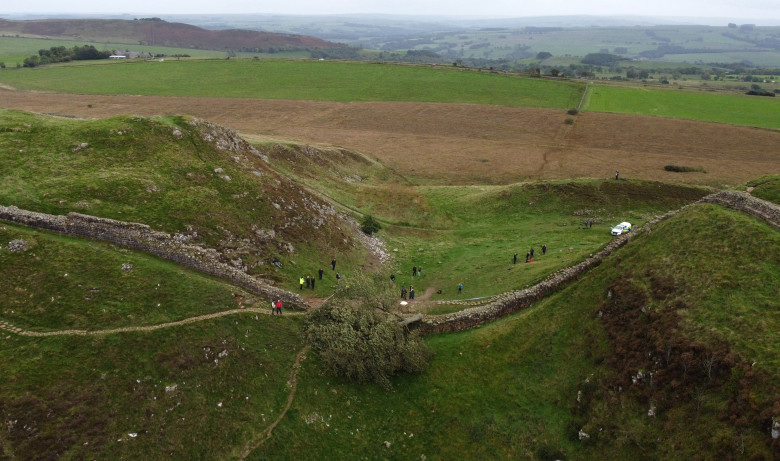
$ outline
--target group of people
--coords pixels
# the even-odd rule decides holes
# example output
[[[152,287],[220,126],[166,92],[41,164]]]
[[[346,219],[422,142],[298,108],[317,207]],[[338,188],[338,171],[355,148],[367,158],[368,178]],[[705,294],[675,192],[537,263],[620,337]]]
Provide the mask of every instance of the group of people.
[[[526,254],[525,262],[527,263],[532,262],[535,252],[534,248],[532,247]],[[542,250],[542,254],[546,254],[547,249],[546,245],[542,245],[541,250]],[[515,251],[513,258],[513,264],[516,264],[518,255]]]
[[[415,293],[413,285],[409,285],[408,291],[402,284],[401,289],[401,299],[407,299],[407,294],[409,300],[413,300],[415,297]],[[412,269],[412,277],[418,276],[422,276],[422,266],[418,266],[414,265]],[[395,275],[391,273],[390,278],[392,282],[395,282]]]
[[[302,275],[299,280],[300,286],[301,291],[304,287],[305,283],[306,288],[315,289],[316,280],[314,276],[306,276],[305,279]],[[318,279],[322,281],[324,271],[321,266],[318,270]],[[336,259],[332,257],[331,263],[332,269],[335,270],[336,263]],[[337,281],[341,278],[340,274],[336,272],[336,277]]]
[[[315,289],[316,278],[312,276],[306,276],[305,279],[302,276],[299,281],[300,283],[300,289],[302,290],[304,286],[304,282],[307,288]],[[320,280],[322,279],[321,272],[320,274]]]

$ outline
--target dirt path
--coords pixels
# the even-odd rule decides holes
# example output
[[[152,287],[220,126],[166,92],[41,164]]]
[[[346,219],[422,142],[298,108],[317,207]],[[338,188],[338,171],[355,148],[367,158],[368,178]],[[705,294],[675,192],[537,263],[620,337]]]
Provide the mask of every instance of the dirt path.
[[[434,280],[431,284],[426,290],[423,294],[423,295],[419,297],[419,301],[425,301],[429,300],[433,293],[437,291],[435,287],[438,280]],[[418,298],[414,299],[417,300]]]
[[[266,436],[257,436],[250,441],[244,449],[240,457],[241,460],[245,459],[254,451],[260,447],[272,436],[272,432],[285,416],[292,404],[297,390],[297,375],[301,366],[301,362],[305,359],[305,355],[309,348],[307,345],[299,352],[293,365],[291,371],[287,384],[290,388],[290,393],[287,400],[286,406],[274,422],[265,430],[260,433]]]
[[[33,337],[48,337],[53,336],[76,335],[80,336],[99,335],[133,332],[145,332],[180,326],[188,324],[236,314],[251,313],[269,315],[271,310],[267,308],[240,308],[231,310],[191,317],[176,321],[154,325],[116,328],[112,329],[94,330],[78,330],[74,329],[64,330],[57,330],[45,332],[41,332],[26,330],[15,326],[5,321],[0,320],[0,330],[8,331],[22,336]],[[289,312],[282,315],[293,316],[299,316],[305,314],[301,312]]]

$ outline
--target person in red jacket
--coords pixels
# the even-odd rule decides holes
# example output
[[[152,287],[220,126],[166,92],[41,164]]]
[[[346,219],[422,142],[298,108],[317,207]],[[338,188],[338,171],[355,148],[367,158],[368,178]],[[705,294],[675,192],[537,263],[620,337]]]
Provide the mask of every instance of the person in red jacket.
[[[276,305],[276,312],[278,315],[282,315],[282,302],[281,300],[277,300]]]

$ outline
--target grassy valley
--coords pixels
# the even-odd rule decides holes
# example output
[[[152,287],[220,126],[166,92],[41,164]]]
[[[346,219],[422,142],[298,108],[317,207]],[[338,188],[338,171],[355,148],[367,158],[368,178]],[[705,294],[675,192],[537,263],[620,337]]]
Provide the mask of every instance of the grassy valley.
[[[629,220],[639,235],[587,273],[528,308],[474,329],[423,338],[434,355],[425,373],[394,376],[390,392],[372,384],[355,384],[326,372],[322,359],[306,346],[301,311],[270,317],[268,300],[220,280],[126,248],[2,222],[0,230],[0,402],[0,459],[90,458],[225,459],[778,459],[778,447],[770,432],[780,413],[777,325],[780,234],[767,223],[720,205],[696,204],[648,229],[638,229],[656,217],[694,202],[732,180],[724,170],[763,171],[733,187],[778,204],[775,99],[639,87],[623,88],[452,67],[386,65],[376,63],[229,59],[68,65],[0,71],[1,95],[24,95],[42,104],[36,113],[0,107],[0,205],[59,215],[75,212],[142,224],[216,251],[220,259],[267,283],[301,294],[314,308],[360,275],[375,276],[387,288],[415,285],[417,300],[392,310],[396,315],[463,313],[496,295],[527,287],[598,252],[611,242],[610,225]],[[129,94],[155,102],[137,114],[87,118],[93,104],[107,107]],[[226,126],[164,109],[184,100],[210,107]],[[361,234],[358,223],[369,214],[383,226],[374,240]],[[326,270],[314,289],[299,289],[298,280],[322,267]],[[540,175],[545,168],[573,168],[606,174]],[[88,94],[69,107],[50,92]],[[421,122],[441,118],[450,140]],[[480,152],[465,151],[466,139],[484,138]],[[304,115],[292,116],[275,102],[297,106]],[[611,125],[608,112],[624,112],[622,125]],[[383,142],[360,143],[360,131]],[[669,172],[663,163],[697,168]],[[570,112],[584,97],[586,113]],[[640,174],[647,164],[664,175]],[[724,132],[717,149],[707,142]],[[431,156],[427,143],[444,144]],[[267,115],[260,124],[252,111]]]
[[[425,375],[395,378],[393,392],[345,383],[321,372],[315,355],[304,360],[292,406],[268,440],[250,453],[248,459],[295,459],[301,456],[358,458],[379,453],[391,458],[494,457],[589,459],[596,457],[644,457],[662,453],[667,460],[704,453],[727,457],[745,453],[757,459],[772,459],[764,431],[778,391],[774,382],[777,345],[772,342],[775,278],[777,261],[767,258],[763,248],[778,246],[776,231],[746,216],[714,206],[698,206],[662,224],[576,283],[529,309],[477,330],[427,338],[436,356]],[[300,345],[296,317],[275,318],[249,313],[157,331],[38,339],[6,334],[0,345],[5,357],[2,411],[11,428],[3,437],[14,456],[38,457],[56,453],[82,456],[156,454],[181,458],[194,456],[212,459],[240,457],[245,446],[254,444],[283,407],[289,368]],[[157,268],[181,272],[172,265],[97,244],[4,225],[3,240],[23,238],[34,243],[25,253],[3,253],[3,267],[31,258],[50,261],[50,273],[19,274],[10,285],[42,294],[12,307],[35,317],[3,313],[3,318],[26,328],[48,329],[61,324],[56,312],[64,303],[73,319],[92,316],[92,303],[106,305],[115,290],[137,287],[135,295],[126,295],[127,325],[164,320],[137,310],[163,299],[166,319],[195,314],[203,310],[187,310],[187,297],[161,294],[186,280],[199,292],[213,285],[215,308],[229,303],[237,289],[184,272],[176,275],[176,283]],[[684,376],[679,362],[636,362],[635,352],[682,356],[696,343],[696,354]],[[649,321],[675,322],[674,334],[643,338]],[[617,307],[640,317],[615,331],[607,322]],[[629,384],[638,368],[657,373],[656,383]],[[77,251],[88,271],[58,260],[58,255]],[[717,365],[709,377],[700,361],[707,350],[716,355]],[[29,277],[54,283],[32,291]],[[76,305],[55,290],[85,298]],[[64,270],[77,283],[64,290]],[[734,425],[728,415],[735,410],[744,421]],[[134,268],[125,274],[118,265],[131,260]],[[577,435],[580,428],[593,436],[583,443]],[[646,415],[653,403],[657,410],[655,418]],[[695,418],[699,430],[690,430],[690,418]],[[106,313],[89,322],[106,322]]]
[[[316,362],[306,362],[299,392],[310,397],[297,400],[293,409],[299,416],[278,428],[289,436],[276,439],[254,459],[273,457],[295,458],[310,450],[332,456],[370,457],[378,452],[391,459],[425,456],[429,459],[469,458],[576,459],[662,458],[671,459],[753,456],[759,459],[772,459],[772,451],[758,441],[768,438],[765,416],[773,407],[778,390],[771,377],[777,373],[772,361],[754,365],[747,389],[735,382],[727,368],[719,368],[724,357],[718,349],[719,373],[709,380],[698,362],[690,364],[690,373],[679,383],[661,381],[631,385],[630,377],[641,369],[656,372],[665,366],[627,362],[624,341],[643,332],[652,317],[682,316],[676,332],[706,349],[734,334],[732,324],[704,320],[708,313],[721,312],[726,319],[742,309],[716,293],[705,297],[706,283],[687,283],[688,274],[702,281],[730,278],[746,266],[755,267],[744,304],[758,306],[764,317],[774,308],[773,288],[758,281],[776,279],[773,261],[760,256],[759,240],[767,238],[776,245],[776,231],[735,213],[703,206],[684,213],[628,246],[627,250],[570,287],[530,309],[474,331],[438,336],[427,340],[437,355],[425,376],[398,379],[395,392],[390,394],[336,382],[319,382]],[[637,285],[649,304],[623,306],[639,315],[638,323],[621,325],[620,337],[613,337],[598,313],[612,303],[607,292],[621,281]],[[745,246],[710,251],[707,238],[722,240],[722,225]],[[732,347],[750,363],[764,353],[776,358],[771,342],[757,348]],[[757,408],[744,411],[751,423],[735,426],[729,419],[730,403]],[[635,345],[638,354],[666,352],[648,338]],[[661,281],[674,287],[663,291],[663,299],[650,295],[653,284]],[[682,384],[684,392],[669,400],[663,400],[664,394]],[[654,418],[646,414],[654,400],[659,410]],[[577,434],[583,428],[592,438],[580,442]],[[673,307],[677,299],[689,303],[683,311]],[[669,331],[657,339],[677,338]],[[697,273],[678,271],[682,265]],[[683,368],[664,371],[677,375]],[[731,264],[712,263],[729,258]],[[755,336],[743,330],[742,337]],[[749,401],[739,400],[749,393]]]

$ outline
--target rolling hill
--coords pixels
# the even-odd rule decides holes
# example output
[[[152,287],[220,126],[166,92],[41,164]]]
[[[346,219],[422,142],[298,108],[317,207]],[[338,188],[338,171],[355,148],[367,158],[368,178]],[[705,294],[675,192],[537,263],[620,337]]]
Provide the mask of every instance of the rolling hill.
[[[267,301],[226,283],[123,248],[4,223],[0,228],[4,304],[0,312],[0,377],[0,411],[8,429],[1,434],[2,458],[137,456],[219,459],[283,459],[386,456],[392,458],[506,457],[548,459],[731,457],[744,453],[756,459],[773,459],[770,429],[777,406],[775,300],[777,231],[747,215],[715,205],[697,205],[643,233],[577,282],[522,311],[475,330],[427,338],[436,355],[427,373],[394,378],[394,392],[345,382],[324,373],[321,363],[303,347],[299,316],[268,317]],[[345,229],[324,207],[318,195],[332,195],[345,206],[370,207],[379,218],[403,219],[409,205],[419,224],[390,224],[384,238],[398,246],[400,258],[429,253],[452,266],[458,258],[476,262],[458,269],[472,284],[495,284],[508,267],[478,262],[496,255],[489,229],[561,235],[547,256],[550,262],[576,260],[610,239],[575,227],[583,211],[605,217],[615,211],[641,219],[702,196],[698,188],[639,181],[583,181],[499,187],[418,187],[376,161],[348,151],[275,144],[254,151],[228,130],[186,117],[118,117],[102,120],[77,120],[5,110],[2,120],[2,202],[55,213],[71,210],[147,223],[169,232],[181,231],[230,255],[252,242],[258,228],[276,231],[267,254],[297,244],[277,276],[291,278],[340,247],[339,270],[358,270],[365,254],[350,241],[352,233],[317,232],[317,222]],[[426,259],[426,277],[439,277],[447,271]],[[755,188],[771,195],[772,181],[762,180]],[[450,235],[438,227],[449,222],[462,229]],[[319,294],[335,289],[329,275]],[[392,263],[375,269],[402,271]],[[590,246],[562,247],[591,239]],[[254,267],[265,277],[268,264]],[[538,268],[551,269],[541,256]]]
[[[416,312],[468,317],[483,304],[580,263],[614,243],[608,225],[627,219],[634,223],[633,239],[574,280],[520,311],[473,329],[424,337],[434,356],[425,373],[394,376],[391,392],[331,375],[303,339],[303,315],[295,311],[269,317],[268,300],[235,284],[120,245],[63,235],[4,221],[0,227],[0,460],[61,458],[190,459],[779,459],[780,419],[777,296],[780,238],[775,227],[730,207],[692,201],[727,185],[773,201],[778,198],[777,130],[649,116],[567,112],[585,89],[548,81],[514,81],[508,76],[420,66],[407,73],[403,101],[377,99],[375,75],[400,75],[395,68],[367,64],[359,78],[352,63],[231,61],[129,62],[2,71],[4,82],[39,82],[39,91],[0,89],[0,105],[38,111],[0,109],[0,203],[60,216],[70,213],[147,225],[178,240],[213,249],[223,263],[306,298],[315,307],[332,293],[360,292],[350,281],[369,273],[391,290],[414,284],[420,297],[391,312],[400,317]],[[153,94],[59,94],[42,91],[61,80],[72,89],[94,76],[147,72],[227,75],[208,90],[232,89],[237,68],[250,78],[263,69],[308,69],[308,82],[349,75],[353,84],[327,87],[343,99],[312,101],[310,84],[297,87],[281,71],[264,91],[286,90],[286,100],[268,100],[270,93],[210,94],[159,78]],[[354,223],[367,213],[383,224],[379,235],[391,256],[380,259]],[[543,101],[538,105],[518,94],[517,108],[498,105],[489,89],[506,81]],[[316,289],[299,287],[298,279],[326,267]],[[424,103],[429,88],[444,81],[453,88]],[[533,261],[513,264],[511,254],[537,248]],[[689,173],[669,172],[664,164],[703,167]],[[453,103],[468,90],[488,96]],[[657,223],[655,218],[672,210],[682,211]],[[422,275],[410,275],[411,266],[426,267]]]
[[[157,18],[132,20],[110,19],[52,19],[17,21],[0,19],[0,34],[56,38],[71,40],[83,40],[89,42],[137,45],[161,46],[181,48],[265,52],[272,48],[281,50],[331,48],[339,46],[338,44],[309,36],[234,29],[226,30],[209,30],[187,24],[163,21]]]

